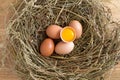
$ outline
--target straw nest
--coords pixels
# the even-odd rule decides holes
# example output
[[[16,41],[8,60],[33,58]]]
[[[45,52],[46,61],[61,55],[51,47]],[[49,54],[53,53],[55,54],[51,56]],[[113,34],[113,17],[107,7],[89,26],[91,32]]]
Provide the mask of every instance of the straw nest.
[[[106,7],[101,3],[97,0],[37,0],[39,1],[35,0],[28,1],[24,0],[18,8],[15,13],[14,19],[10,22],[7,28],[9,36],[9,43],[8,48],[11,53],[14,57],[16,70],[20,73],[23,80],[101,80],[105,79],[102,76],[104,73],[115,65],[118,59],[120,52],[119,29],[119,23],[113,22],[111,18],[111,14],[110,9]],[[64,27],[64,26],[68,25],[71,20],[76,20],[80,21],[83,26],[83,33],[81,38],[75,41],[74,40],[75,46],[74,50],[69,54],[67,55],[59,55],[55,54],[49,57],[43,57],[40,53],[39,48],[41,43],[47,36],[45,33],[46,28],[50,25],[52,24],[56,24]],[[114,29],[110,29],[111,27],[113,28],[114,26]]]

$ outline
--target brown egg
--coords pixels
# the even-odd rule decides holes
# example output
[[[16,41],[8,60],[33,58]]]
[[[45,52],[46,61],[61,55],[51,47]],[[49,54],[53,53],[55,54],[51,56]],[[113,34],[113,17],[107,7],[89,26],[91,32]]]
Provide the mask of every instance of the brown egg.
[[[82,26],[80,22],[76,20],[72,20],[69,24],[69,26],[73,27],[75,29],[76,33],[76,39],[79,39],[81,37],[82,33]]]
[[[41,44],[40,49],[41,55],[45,56],[46,57],[52,55],[52,54],[54,50],[54,43],[52,39],[48,38],[44,40]]]
[[[69,54],[74,48],[74,43],[72,42],[67,42],[67,43],[62,41],[58,43],[55,48],[55,52],[58,54],[62,55]]]
[[[52,25],[48,26],[48,28],[46,29],[46,33],[50,38],[55,39],[60,39],[60,32],[62,28],[63,27],[61,27],[57,25]]]

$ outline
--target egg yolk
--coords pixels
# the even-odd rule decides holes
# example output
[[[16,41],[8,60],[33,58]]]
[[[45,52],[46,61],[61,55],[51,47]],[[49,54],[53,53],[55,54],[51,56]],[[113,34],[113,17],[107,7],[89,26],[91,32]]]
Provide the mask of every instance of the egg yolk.
[[[63,41],[67,42],[71,42],[72,41],[75,39],[75,31],[74,33],[73,29],[69,28],[65,28],[65,30],[64,28],[61,34],[61,38],[62,36]]]

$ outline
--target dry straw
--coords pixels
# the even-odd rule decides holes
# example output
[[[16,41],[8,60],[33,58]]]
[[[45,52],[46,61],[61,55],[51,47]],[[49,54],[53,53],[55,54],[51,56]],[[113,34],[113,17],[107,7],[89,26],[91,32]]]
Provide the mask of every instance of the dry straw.
[[[120,29],[119,23],[113,22],[111,18],[111,13],[109,8],[105,7],[102,3],[97,0],[37,0],[39,1],[35,0],[28,1],[24,0],[18,7],[19,9],[16,10],[14,18],[9,24],[7,28],[9,36],[9,41],[8,50],[10,51],[14,58],[15,62],[15,67],[18,73],[21,74],[22,80],[105,80],[102,76],[104,73],[115,65],[118,59],[120,52],[120,48],[119,33]],[[82,37],[78,40],[74,41],[75,45],[74,49],[70,54],[62,56],[55,54],[50,57],[45,57],[41,56],[39,51],[39,47],[42,41],[47,37],[45,33],[45,31],[48,25],[55,24],[61,25],[63,27],[67,25],[68,25],[71,20],[77,20],[81,22],[83,26],[83,32]],[[109,29],[114,26],[114,29]],[[56,43],[60,40],[55,40]]]

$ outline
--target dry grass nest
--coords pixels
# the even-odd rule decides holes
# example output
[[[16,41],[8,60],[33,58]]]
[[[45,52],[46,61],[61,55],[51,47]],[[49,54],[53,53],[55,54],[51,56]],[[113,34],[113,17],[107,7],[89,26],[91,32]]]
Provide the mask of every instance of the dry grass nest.
[[[102,80],[104,79],[102,75],[108,70],[113,67],[116,63],[119,57],[120,51],[120,44],[119,35],[120,27],[118,22],[113,21],[112,22],[110,9],[104,6],[100,1],[96,0],[28,0],[30,1],[25,0],[16,8],[14,19],[12,19],[7,27],[9,38],[9,42],[8,49],[12,55],[15,62],[15,67],[18,73],[20,73],[23,80]],[[50,25],[52,24],[56,24],[64,27],[64,26],[68,25],[71,20],[78,20],[83,26],[83,33],[81,38],[75,41],[74,40],[75,46],[74,50],[69,54],[67,55],[58,55],[54,53],[52,56],[48,57],[43,57],[40,53],[39,48],[41,43],[47,36],[45,33],[46,28]],[[60,40],[55,40],[56,43]]]

